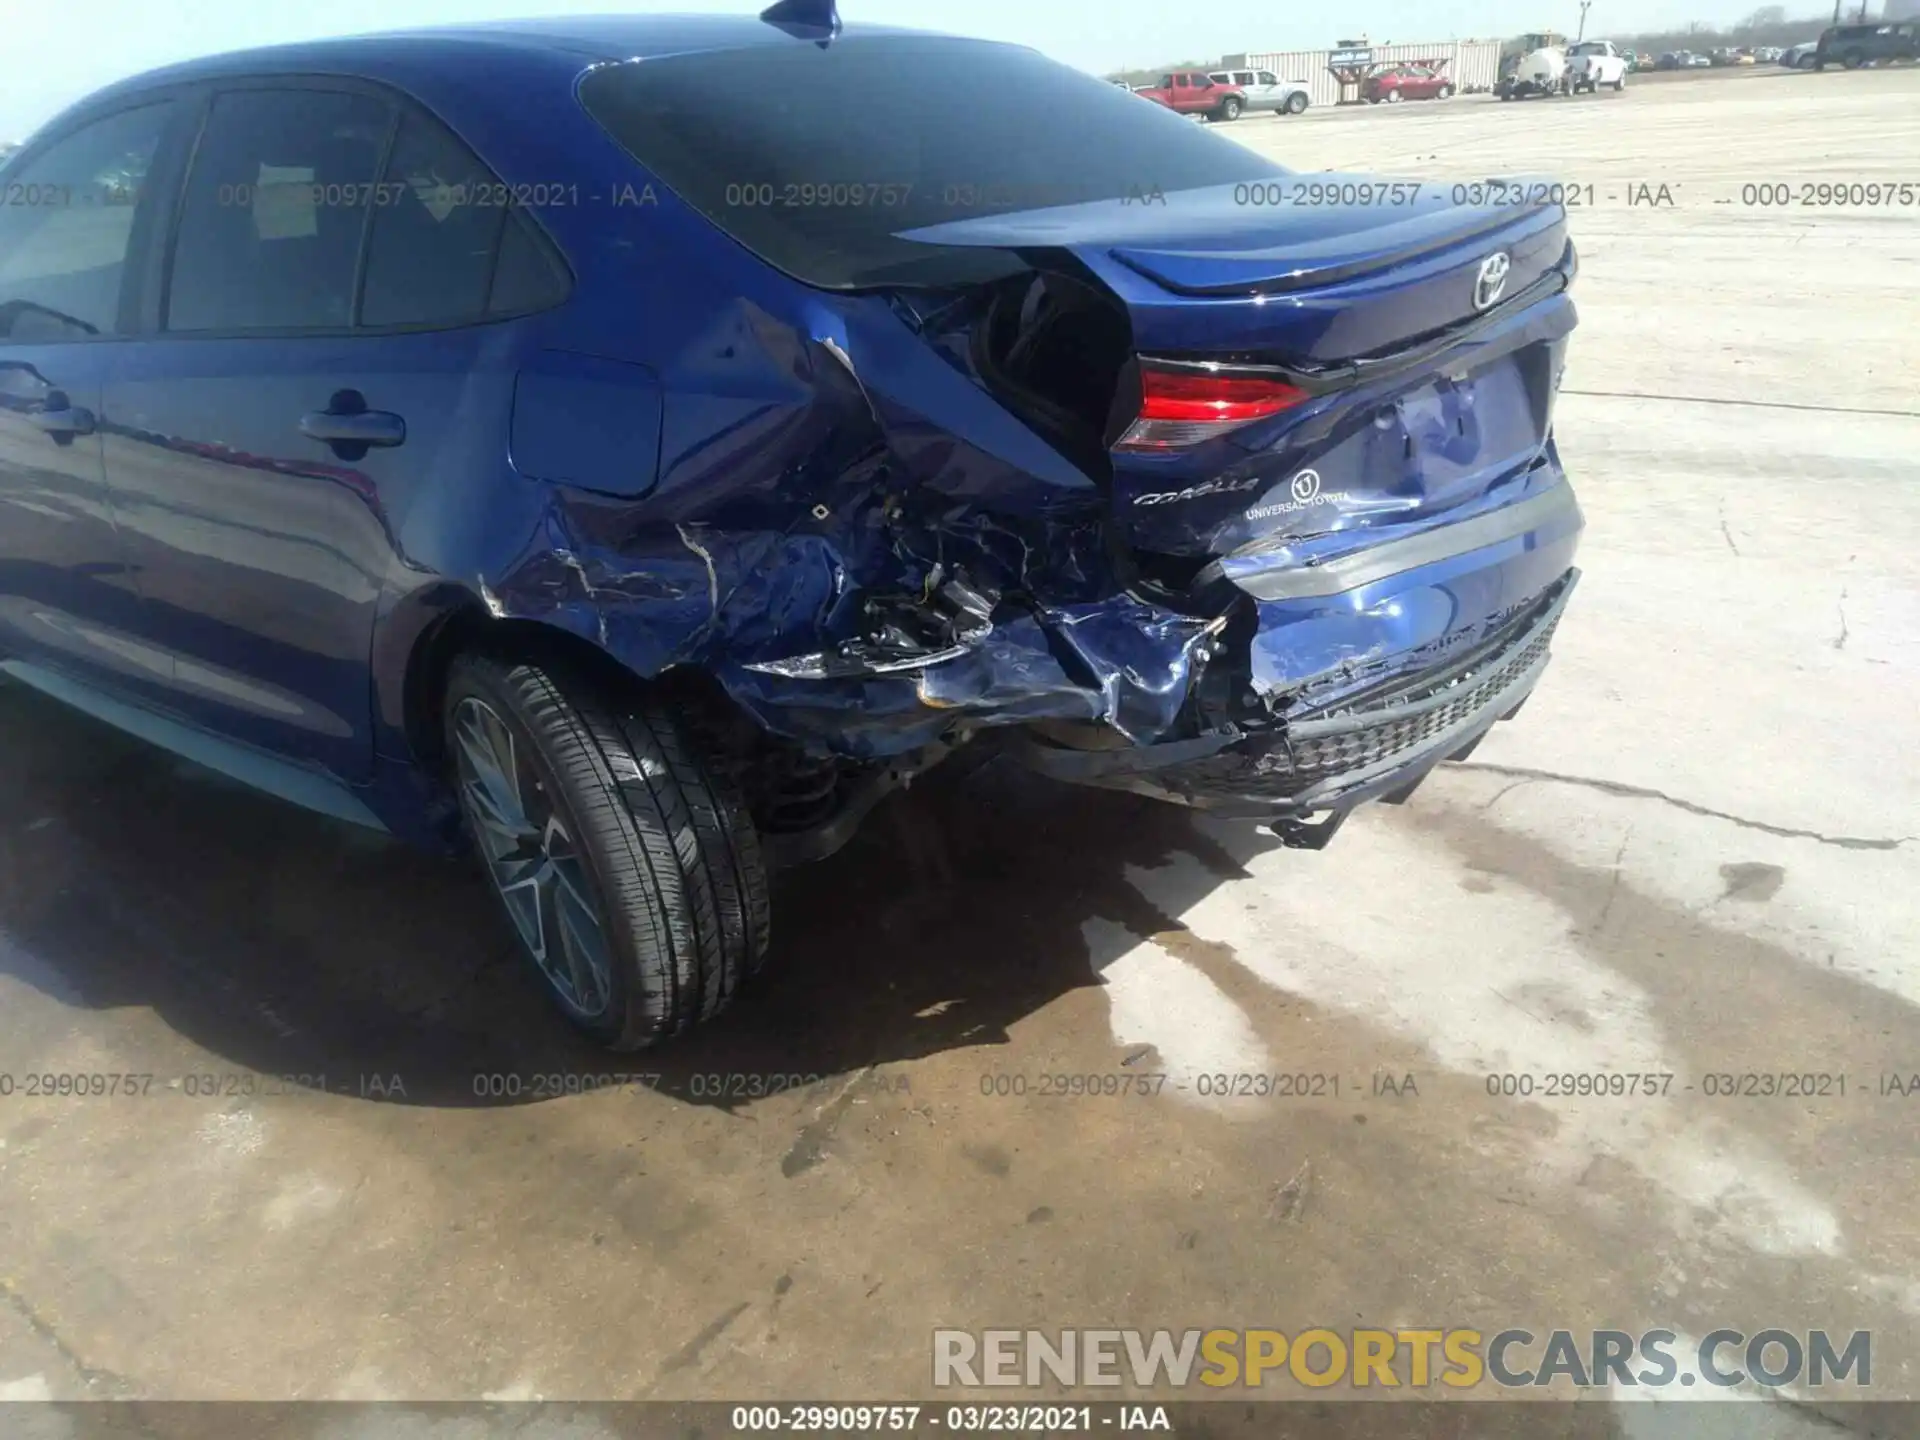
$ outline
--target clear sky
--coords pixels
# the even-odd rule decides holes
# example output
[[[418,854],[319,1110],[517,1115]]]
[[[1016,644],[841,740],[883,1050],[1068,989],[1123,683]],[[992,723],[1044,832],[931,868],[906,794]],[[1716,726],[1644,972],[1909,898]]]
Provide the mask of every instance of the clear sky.
[[[271,0],[0,0],[0,140],[20,139],[71,101],[114,79],[171,62],[219,51],[303,39],[474,19],[644,9],[752,13],[767,0],[667,0],[652,6],[632,0]],[[1095,72],[1245,51],[1319,48],[1360,32],[1377,42],[1414,42],[1476,36],[1499,37],[1537,29],[1577,29],[1578,0],[1351,0],[1325,7],[1272,0],[839,0],[842,16],[1027,43],[1069,63]],[[1587,22],[1589,35],[1738,19],[1756,9],[1755,0],[1595,0]],[[1791,15],[1821,11],[1823,2],[1788,4]]]

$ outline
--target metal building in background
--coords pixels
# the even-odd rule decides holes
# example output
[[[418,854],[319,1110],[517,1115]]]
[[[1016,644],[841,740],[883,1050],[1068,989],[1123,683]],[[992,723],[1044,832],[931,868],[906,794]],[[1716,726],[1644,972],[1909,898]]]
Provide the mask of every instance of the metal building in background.
[[[1445,71],[1458,89],[1491,89],[1497,80],[1501,48],[1500,40],[1465,40],[1415,44],[1369,45],[1374,63],[1435,60],[1445,61]],[[1313,105],[1334,105],[1339,99],[1339,83],[1328,68],[1335,52],[1331,49],[1285,52],[1255,52],[1226,55],[1218,69],[1268,69],[1281,79],[1308,84]]]

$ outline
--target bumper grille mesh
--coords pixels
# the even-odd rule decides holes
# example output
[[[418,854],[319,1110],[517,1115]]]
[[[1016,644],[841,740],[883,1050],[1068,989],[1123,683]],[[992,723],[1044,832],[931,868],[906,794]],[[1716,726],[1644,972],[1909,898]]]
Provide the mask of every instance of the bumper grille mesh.
[[[1446,702],[1412,715],[1388,718],[1359,730],[1317,739],[1295,740],[1292,748],[1295,764],[1289,766],[1285,748],[1270,756],[1303,785],[1331,776],[1361,769],[1418,749],[1452,727],[1471,718],[1547,653],[1554,626],[1548,626],[1488,669],[1455,681]],[[1391,710],[1423,697],[1416,688],[1360,712],[1360,718],[1376,710]]]
[[[1546,656],[1559,616],[1515,637],[1512,643],[1468,670],[1438,680],[1429,672],[1343,716],[1341,730],[1320,736],[1266,737],[1206,759],[1155,774],[1157,782],[1196,801],[1260,798],[1286,800],[1318,784],[1416,754],[1448,730],[1480,716],[1510,686]]]

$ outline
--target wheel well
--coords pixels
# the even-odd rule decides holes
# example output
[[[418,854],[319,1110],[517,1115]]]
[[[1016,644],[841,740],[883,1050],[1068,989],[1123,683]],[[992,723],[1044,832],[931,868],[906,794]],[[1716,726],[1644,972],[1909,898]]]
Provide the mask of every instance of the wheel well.
[[[441,713],[451,666],[460,655],[479,651],[521,659],[555,661],[593,679],[610,697],[633,691],[645,682],[594,644],[567,631],[535,621],[494,617],[478,605],[462,606],[430,627],[417,641],[409,661],[405,686],[405,736],[414,758],[438,772],[446,761]]]
[[[463,604],[428,627],[413,646],[404,681],[405,738],[416,763],[445,778],[448,766],[442,716],[450,671],[460,655],[481,652],[506,659],[558,665],[591,683],[612,705],[645,691],[662,701],[686,731],[710,772],[729,779],[785,864],[823,858],[845,844],[877,799],[952,753],[947,740],[886,761],[849,761],[770,732],[728,694],[716,676],[696,667],[676,666],[645,679],[586,639],[542,622],[496,617],[480,606]]]

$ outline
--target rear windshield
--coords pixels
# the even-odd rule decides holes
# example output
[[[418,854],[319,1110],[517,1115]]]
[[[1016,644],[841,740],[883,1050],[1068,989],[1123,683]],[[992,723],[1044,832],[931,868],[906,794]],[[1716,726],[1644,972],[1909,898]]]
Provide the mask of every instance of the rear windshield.
[[[767,262],[807,283],[824,288],[967,283],[1017,269],[1018,262],[995,251],[901,239],[901,233],[964,219],[1101,200],[1153,201],[1154,194],[1265,179],[1291,172],[1153,102],[1016,46],[934,37],[872,37],[702,53],[605,66],[586,75],[579,90],[586,109],[624,148],[690,205]]]

